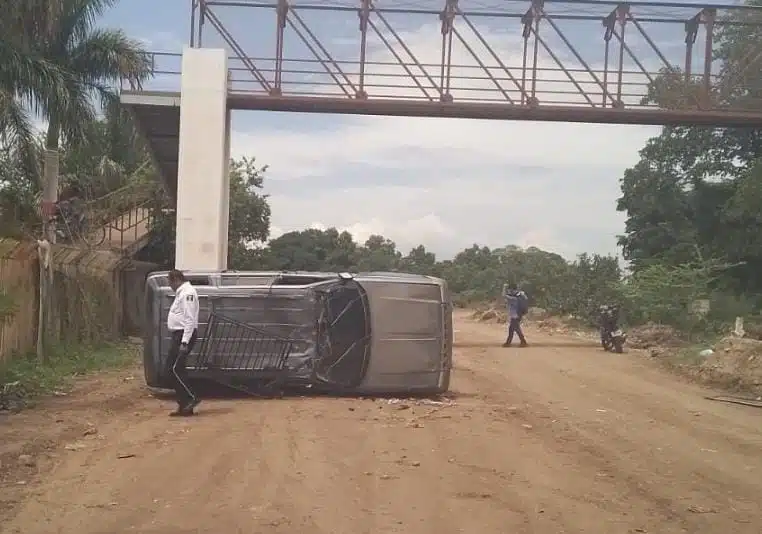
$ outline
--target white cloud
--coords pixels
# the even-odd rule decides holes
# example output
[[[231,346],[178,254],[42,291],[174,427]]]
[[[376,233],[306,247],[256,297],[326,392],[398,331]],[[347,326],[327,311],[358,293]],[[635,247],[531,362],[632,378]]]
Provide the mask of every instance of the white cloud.
[[[273,233],[309,227],[334,226],[351,231],[360,243],[372,233],[384,234],[405,251],[421,243],[446,257],[471,244],[539,246],[570,256],[585,251],[608,253],[616,251],[615,236],[622,231],[622,216],[614,211],[621,172],[636,161],[639,148],[659,130],[653,127],[381,117],[326,118],[326,124],[337,123],[334,129],[316,132],[266,128],[244,131],[234,118],[233,156],[253,155],[270,166],[265,186],[271,194]],[[439,62],[441,35],[438,27],[426,26],[403,37],[422,62]],[[504,34],[485,34],[508,66],[521,65],[520,48]],[[454,92],[456,100],[466,94],[483,98],[499,98],[490,80],[460,82],[461,92]],[[567,82],[545,81],[539,94],[541,102],[551,98],[571,104],[582,103],[580,95],[554,95],[546,91],[575,88]],[[375,61],[395,61],[390,53],[374,48],[370,58]],[[459,49],[453,63],[477,65],[467,52]],[[371,96],[388,96],[391,89],[369,90]],[[375,71],[388,74],[401,69],[387,66]],[[558,79],[559,73],[545,72],[544,77]],[[553,61],[545,57],[539,66],[548,67]],[[410,89],[408,96],[422,95],[418,89]]]
[[[173,32],[167,31],[157,31],[138,39],[144,46],[148,50],[155,52],[175,51],[180,50],[188,43],[181,39]]]

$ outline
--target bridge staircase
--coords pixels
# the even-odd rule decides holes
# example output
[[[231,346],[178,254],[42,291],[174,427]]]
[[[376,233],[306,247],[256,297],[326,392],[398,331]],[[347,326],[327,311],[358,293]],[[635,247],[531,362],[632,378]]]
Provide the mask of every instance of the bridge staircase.
[[[130,258],[148,244],[153,223],[157,214],[168,207],[168,203],[160,185],[138,181],[115,190],[101,197],[88,201],[85,205],[86,215],[90,220],[93,235],[86,240],[94,248],[111,251]]]

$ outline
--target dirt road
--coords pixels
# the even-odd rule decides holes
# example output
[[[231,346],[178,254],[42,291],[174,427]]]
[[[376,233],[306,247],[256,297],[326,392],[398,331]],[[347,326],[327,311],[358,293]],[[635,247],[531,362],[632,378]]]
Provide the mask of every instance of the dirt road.
[[[188,421],[167,418],[172,403],[151,397],[143,388],[139,371],[103,376],[38,409],[0,419],[0,509],[3,533],[157,534],[224,533],[382,534],[517,533],[758,533],[762,516],[762,413],[758,409],[703,400],[704,391],[652,368],[645,356],[605,354],[587,342],[532,333],[530,349],[500,349],[502,330],[498,326],[473,323],[457,317],[454,391],[449,403],[319,398],[209,400],[200,406],[201,415]]]

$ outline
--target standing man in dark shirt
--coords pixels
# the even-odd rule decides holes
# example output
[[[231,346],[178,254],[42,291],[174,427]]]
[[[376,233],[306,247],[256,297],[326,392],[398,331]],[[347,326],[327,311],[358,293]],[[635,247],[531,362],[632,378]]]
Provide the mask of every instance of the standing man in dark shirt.
[[[197,336],[199,306],[197,292],[181,271],[175,269],[169,272],[168,276],[170,285],[175,292],[175,297],[168,314],[167,324],[171,337],[171,343],[167,360],[167,374],[172,379],[178,405],[178,409],[169,415],[174,416],[191,416],[195,407],[201,402],[188,384],[186,366],[187,357],[196,342]]]
[[[527,347],[528,345],[521,327],[521,321],[527,310],[528,306],[528,296],[522,291],[521,291],[515,283],[503,285],[503,296],[505,300],[508,322],[508,332],[506,340],[502,347],[510,347],[515,334],[520,339],[520,347]]]

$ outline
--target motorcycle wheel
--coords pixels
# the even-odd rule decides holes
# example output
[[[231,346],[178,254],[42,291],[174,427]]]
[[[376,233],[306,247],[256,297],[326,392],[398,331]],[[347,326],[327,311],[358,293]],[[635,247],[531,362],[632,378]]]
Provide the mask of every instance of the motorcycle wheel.
[[[601,345],[604,351],[610,351],[612,347],[612,344],[610,339],[602,335],[601,340]]]
[[[613,347],[615,352],[619,354],[623,353],[623,342],[620,338],[616,338],[612,340]]]

